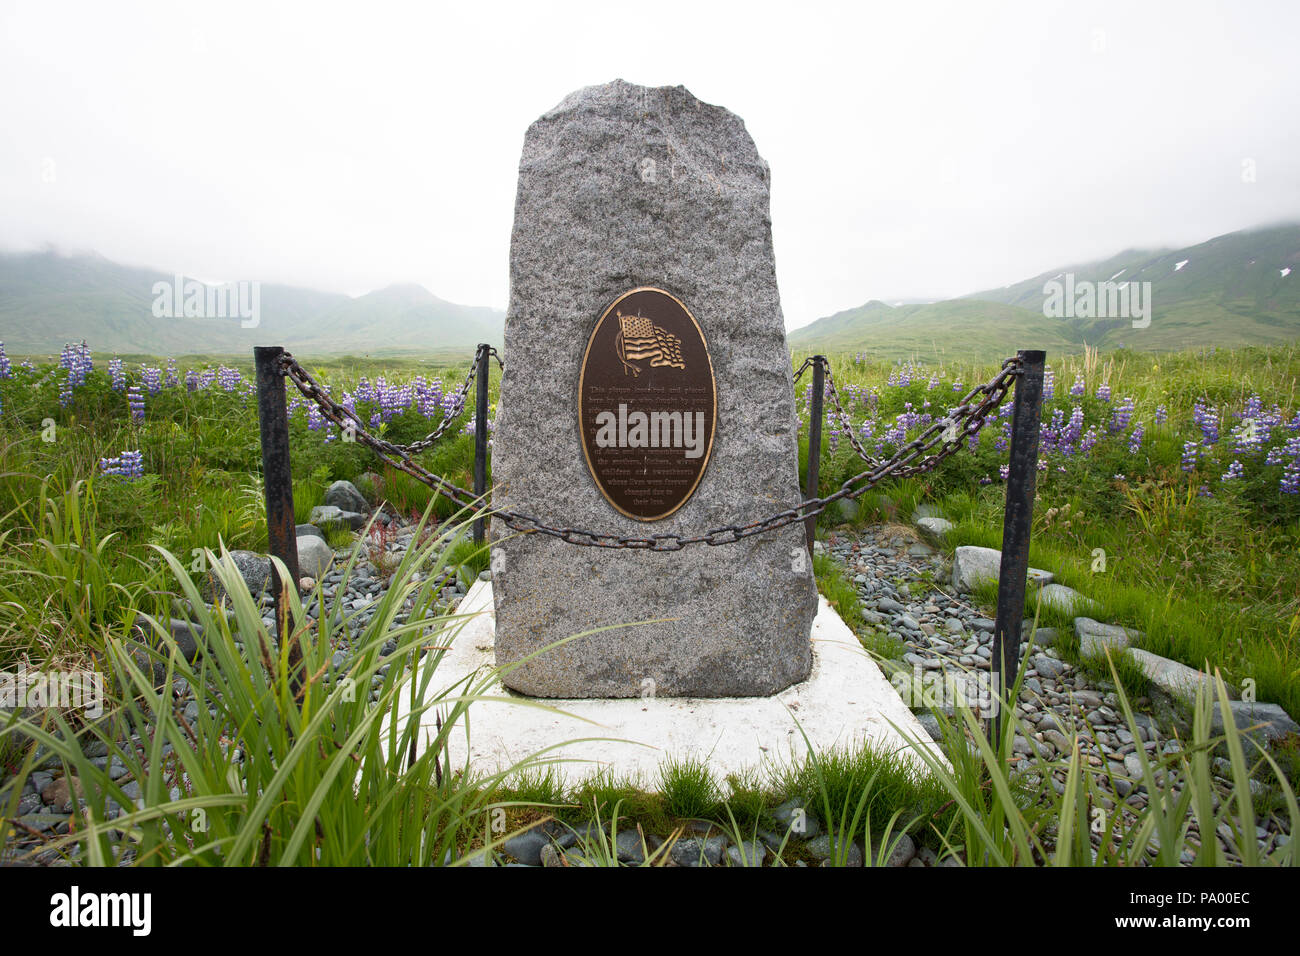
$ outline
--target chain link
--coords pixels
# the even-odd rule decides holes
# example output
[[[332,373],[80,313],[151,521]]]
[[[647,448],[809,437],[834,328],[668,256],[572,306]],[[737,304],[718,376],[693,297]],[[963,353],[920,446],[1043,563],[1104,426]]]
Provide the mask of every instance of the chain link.
[[[885,462],[868,456],[855,441],[853,446],[870,467],[845,481],[838,491],[824,497],[806,499],[794,506],[748,524],[723,526],[700,534],[686,536],[670,533],[639,537],[547,525],[539,519],[516,511],[496,511],[491,513],[509,529],[526,534],[542,534],[580,547],[676,552],[697,544],[720,546],[770,532],[821,514],[828,506],[841,499],[855,499],[885,479],[907,477],[928,471],[961,448],[963,439],[979,434],[989,414],[999,406],[1022,369],[1019,358],[1006,358],[998,374],[985,383],[974,387],[942,418],[935,420]],[[306,398],[316,403],[325,418],[344,429],[350,419],[356,440],[370,447],[384,462],[424,483],[462,508],[475,508],[484,504],[480,497],[430,472],[411,458],[413,453],[429,446],[446,427],[446,422],[426,439],[408,446],[399,446],[369,434],[355,414],[337,402],[287,351],[282,358],[282,371]],[[795,381],[814,363],[822,364],[829,376],[829,363],[823,355],[807,359],[795,374]],[[847,424],[847,418],[834,387],[833,378],[828,378],[837,412]],[[473,369],[460,393],[463,397],[474,377]],[[475,361],[485,347],[504,366],[494,348],[482,346]]]

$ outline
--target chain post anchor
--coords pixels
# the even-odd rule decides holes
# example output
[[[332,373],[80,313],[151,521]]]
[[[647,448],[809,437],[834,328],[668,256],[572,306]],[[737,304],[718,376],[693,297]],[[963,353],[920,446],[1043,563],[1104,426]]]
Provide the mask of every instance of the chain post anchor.
[[[1029,551],[1036,480],[1046,352],[1038,350],[1022,350],[1017,354],[1018,368],[1013,371],[1015,386],[1002,544],[991,668],[996,703],[992,721],[992,741],[999,746],[1004,725],[1002,710],[1014,705],[1014,698],[1009,696],[1016,682],[1019,668],[1019,654],[1029,562]]]
[[[259,425],[265,493],[269,553],[283,564],[288,574],[288,580],[283,580],[277,567],[272,562],[271,582],[279,640],[287,643],[291,683],[296,688],[301,677],[302,649],[291,636],[289,587],[298,589],[299,565],[294,511],[285,379],[291,356],[281,347],[254,347]]]

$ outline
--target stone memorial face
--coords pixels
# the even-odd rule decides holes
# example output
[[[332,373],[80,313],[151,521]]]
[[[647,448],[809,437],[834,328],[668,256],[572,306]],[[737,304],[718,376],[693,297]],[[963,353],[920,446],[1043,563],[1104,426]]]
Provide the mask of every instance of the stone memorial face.
[[[671,515],[687,501],[698,486],[709,460],[716,421],[716,396],[713,370],[703,332],[683,303],[665,291],[646,287],[623,292],[604,312],[591,335],[583,361],[579,386],[578,422],[588,469],[605,499],[621,514],[643,521],[656,521]]]
[[[739,117],[696,99],[682,87],[651,89],[618,81],[573,93],[528,129],[519,166],[500,397],[493,440],[493,504],[555,526],[617,537],[688,536],[759,520],[798,504],[798,432],[790,361],[775,274],[770,224],[768,169]],[[675,552],[578,547],[539,533],[517,533],[497,520],[491,531],[496,660],[507,688],[538,697],[718,697],[770,695],[808,677],[813,662],[809,636],[817,598],[801,522],[718,547],[700,544]]]

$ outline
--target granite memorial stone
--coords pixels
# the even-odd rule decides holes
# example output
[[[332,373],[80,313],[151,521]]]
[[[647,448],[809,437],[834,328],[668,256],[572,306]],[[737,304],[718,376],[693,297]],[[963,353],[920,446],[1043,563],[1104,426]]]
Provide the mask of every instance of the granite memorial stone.
[[[493,441],[494,503],[553,525],[637,537],[666,533],[692,534],[751,522],[798,504],[797,427],[790,360],[775,274],[769,210],[769,172],[739,116],[696,99],[682,87],[650,89],[618,81],[573,93],[526,132],[518,181],[500,399]],[[515,533],[497,519],[492,529],[497,664],[519,664],[503,678],[508,688],[539,697],[767,696],[808,677],[811,666],[810,627],[818,603],[801,523],[722,546],[699,545],[670,553],[578,547],[545,535]],[[576,633],[585,635],[524,661],[546,646]]]

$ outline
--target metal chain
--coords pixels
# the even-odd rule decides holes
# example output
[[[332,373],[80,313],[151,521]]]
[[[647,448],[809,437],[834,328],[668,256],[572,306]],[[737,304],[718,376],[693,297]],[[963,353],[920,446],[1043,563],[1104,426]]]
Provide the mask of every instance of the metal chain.
[[[963,439],[978,434],[989,414],[999,406],[1022,369],[1019,357],[1007,358],[996,377],[973,388],[942,418],[935,420],[913,440],[900,448],[888,461],[878,463],[845,481],[837,492],[823,497],[802,500],[799,504],[749,524],[724,526],[701,534],[687,536],[671,533],[637,537],[548,525],[534,517],[516,511],[496,511],[492,514],[512,530],[551,536],[576,546],[674,552],[699,543],[714,546],[732,543],[816,516],[837,500],[857,498],[886,478],[901,478],[929,471],[960,448]],[[283,355],[282,370],[305,397],[317,403],[323,416],[344,429],[344,418],[353,420],[356,439],[371,448],[383,461],[423,482],[461,507],[473,508],[482,504],[479,497],[420,466],[400,447],[368,434],[355,414],[337,403],[288,352]],[[807,359],[795,377],[813,362]]]
[[[840,399],[829,360],[824,355],[815,355],[806,359],[794,376],[795,383],[808,368],[819,365],[823,368],[826,379],[827,392],[832,401],[838,421],[838,431],[846,438],[857,455],[868,464],[879,464],[881,460],[877,456],[869,455],[860,442]]]
[[[500,356],[494,348],[488,345],[481,345],[476,353],[468,374],[457,394],[451,410],[446,413],[442,423],[424,438],[407,445],[393,445],[408,455],[415,455],[427,449],[437,442],[448,428],[458,419],[464,410],[468,392],[475,379],[481,354],[484,350],[496,358],[499,369],[504,367]]]

